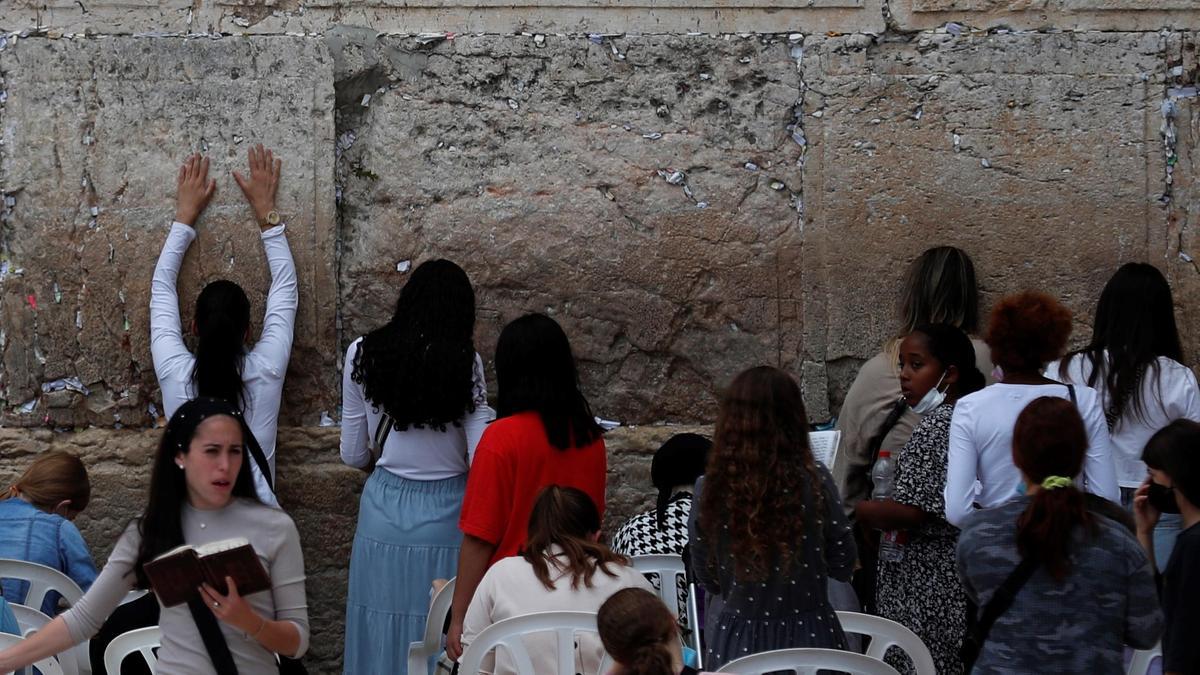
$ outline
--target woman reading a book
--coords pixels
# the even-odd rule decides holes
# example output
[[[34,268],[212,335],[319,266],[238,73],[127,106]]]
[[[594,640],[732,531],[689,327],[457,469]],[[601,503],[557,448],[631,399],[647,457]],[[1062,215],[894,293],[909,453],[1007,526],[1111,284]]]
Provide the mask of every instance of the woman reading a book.
[[[275,675],[280,671],[274,654],[299,657],[308,649],[308,625],[303,562],[298,533],[290,517],[281,510],[264,505],[256,495],[244,444],[254,442],[241,413],[226,401],[204,397],[183,404],[169,421],[154,462],[145,512],[125,529],[99,576],[80,602],[22,643],[0,652],[0,673],[6,673],[65,650],[91,637],[132,588],[151,588],[160,599],[162,638],[157,673]],[[241,595],[238,580],[247,591],[261,584],[265,590]],[[186,602],[167,605],[172,597],[186,597]],[[203,584],[193,581],[201,573],[211,580]],[[250,545],[255,555],[238,557]],[[217,548],[221,554],[204,555]]]

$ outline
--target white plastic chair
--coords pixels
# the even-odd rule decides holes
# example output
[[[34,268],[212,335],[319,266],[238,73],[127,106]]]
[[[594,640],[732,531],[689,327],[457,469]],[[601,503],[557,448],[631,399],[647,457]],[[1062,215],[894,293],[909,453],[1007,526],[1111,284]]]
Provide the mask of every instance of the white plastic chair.
[[[882,661],[863,655],[835,649],[801,648],[777,650],[746,656],[727,663],[716,672],[736,673],[740,675],[762,675],[769,672],[784,671],[806,675],[814,675],[821,670],[841,671],[853,675],[899,675],[896,670]]]
[[[12,603],[8,605],[13,612],[18,624],[19,629],[22,637],[28,637],[48,624],[53,619],[37,609],[22,604]]]
[[[575,634],[581,632],[597,632],[596,614],[591,612],[551,611],[534,613],[502,620],[484,629],[466,648],[460,660],[460,673],[478,673],[485,656],[494,650],[505,649],[512,660],[518,675],[536,675],[529,653],[522,639],[526,635],[552,631],[556,638],[557,673],[576,673]],[[612,668],[612,658],[604,653],[597,675],[602,675]]]
[[[442,649],[443,628],[450,608],[455,586],[455,579],[452,579],[434,595],[428,615],[422,640],[410,643],[408,650],[408,663],[407,670],[410,675],[417,675],[421,673],[432,675],[429,664],[429,659],[439,654]]]
[[[1131,661],[1126,671],[1127,675],[1147,675],[1147,674],[1154,659],[1162,656],[1161,643],[1148,650],[1135,650]]]
[[[696,652],[698,656],[703,654],[700,644],[699,621],[692,587],[687,588],[684,607],[680,608],[677,593],[677,584],[682,577],[686,584],[687,571],[682,558],[676,555],[655,555],[630,556],[630,565],[636,570],[644,575],[654,574],[658,576],[659,582],[658,594],[663,603],[677,615],[681,624],[687,628],[687,634],[683,636],[685,644]]]
[[[156,672],[157,657],[152,650],[161,645],[161,631],[158,625],[136,629],[119,635],[110,642],[105,649],[103,657],[106,671],[112,674],[119,674],[121,670],[121,664],[124,659],[135,652],[139,652],[149,667],[152,673]]]
[[[59,657],[52,656],[32,664],[34,669],[35,668],[43,675],[65,675],[64,670],[59,661]],[[0,632],[0,651],[20,644],[25,638]],[[34,672],[32,668],[27,668],[22,671],[16,671],[26,675],[30,675]],[[68,660],[72,657],[69,654],[62,659]]]
[[[838,611],[836,613],[844,632],[866,635],[870,638],[870,643],[866,651],[866,656],[882,661],[887,650],[894,646],[904,651],[911,660],[917,675],[937,675],[936,666],[929,650],[916,634],[906,627],[894,621],[881,617],[854,612]]]
[[[0,559],[0,579],[24,581],[30,583],[23,605],[40,609],[47,594],[52,591],[58,592],[70,607],[82,598],[83,592],[77,584],[64,574],[55,569],[42,565],[21,560],[7,559]]]

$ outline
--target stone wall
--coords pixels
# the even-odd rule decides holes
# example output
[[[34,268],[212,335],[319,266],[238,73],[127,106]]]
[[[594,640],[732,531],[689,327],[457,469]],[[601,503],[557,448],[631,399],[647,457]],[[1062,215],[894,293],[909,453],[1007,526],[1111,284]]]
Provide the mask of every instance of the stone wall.
[[[466,3],[455,0],[6,0],[0,11],[0,423],[0,483],[20,470],[34,453],[58,446],[81,453],[92,468],[97,500],[78,520],[100,561],[140,502],[161,408],[148,349],[148,281],[173,208],[173,172],[190,151],[210,154],[220,184],[180,278],[180,305],[186,323],[198,288],[219,276],[243,283],[260,315],[268,281],[254,224],[228,171],[243,165],[246,146],[262,140],[285,160],[280,202],[299,270],[301,301],[279,444],[281,494],[304,537],[315,628],[312,661],[322,673],[338,670],[346,566],[362,476],[336,461],[339,390],[341,353],[351,339],[385,320],[408,271],[425,259],[448,256],[464,266],[479,289],[478,348],[489,364],[500,327],[527,310],[553,314],[571,336],[596,413],[632,425],[610,433],[610,525],[649,503],[647,458],[676,425],[711,424],[718,388],[745,366],[770,362],[797,375],[814,422],[834,416],[854,373],[892,331],[895,291],[905,263],[931,244],[961,245],[977,260],[985,302],[1027,286],[1052,290],[1076,312],[1076,342],[1086,338],[1097,293],[1118,263],[1142,259],[1160,266],[1175,288],[1187,355],[1195,359],[1200,340],[1196,173],[1199,0],[533,0]]]

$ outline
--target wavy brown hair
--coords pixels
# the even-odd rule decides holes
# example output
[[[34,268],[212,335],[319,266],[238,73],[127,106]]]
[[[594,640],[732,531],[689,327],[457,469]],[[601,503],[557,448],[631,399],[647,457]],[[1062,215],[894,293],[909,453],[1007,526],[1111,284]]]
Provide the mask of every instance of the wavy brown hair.
[[[628,560],[594,539],[601,527],[599,511],[590,497],[580,489],[550,485],[540,492],[533,506],[527,528],[527,540],[521,551],[522,556],[532,567],[536,577],[549,590],[554,590],[555,586],[551,576],[552,571],[563,571],[570,575],[572,589],[578,589],[581,583],[588,588],[592,587],[592,578],[598,570],[613,578],[617,576],[607,565],[624,565]],[[555,545],[562,551],[557,554],[550,552]]]
[[[815,522],[821,526],[824,507],[822,483],[808,440],[809,426],[799,387],[793,378],[775,367],[761,366],[744,371],[733,380],[721,402],[700,505],[699,520],[703,531],[728,537],[727,544],[736,564],[735,575],[745,581],[762,581],[770,565],[789,565],[798,553],[793,548],[801,539],[807,518],[803,498],[811,491],[815,497]]]

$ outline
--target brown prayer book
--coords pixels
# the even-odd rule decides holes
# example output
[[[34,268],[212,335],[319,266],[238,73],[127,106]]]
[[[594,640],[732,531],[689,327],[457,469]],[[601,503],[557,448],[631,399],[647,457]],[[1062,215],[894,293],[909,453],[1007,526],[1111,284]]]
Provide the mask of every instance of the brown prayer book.
[[[241,596],[271,589],[270,577],[246,538],[234,538],[198,546],[184,545],[168,551],[145,564],[144,570],[152,588],[164,607],[172,607],[187,601],[194,595],[199,593],[198,589],[205,581],[222,594],[228,593],[225,581],[226,576],[232,577]]]

